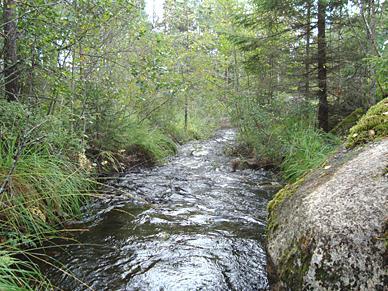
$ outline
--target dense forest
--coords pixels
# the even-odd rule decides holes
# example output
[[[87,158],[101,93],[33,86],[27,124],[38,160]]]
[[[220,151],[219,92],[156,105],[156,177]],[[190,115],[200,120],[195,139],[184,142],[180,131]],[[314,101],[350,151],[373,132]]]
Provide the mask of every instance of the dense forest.
[[[163,10],[147,14],[145,8],[156,1],[132,0],[58,0],[3,0],[2,4],[0,127],[0,286],[1,290],[44,289],[50,284],[41,274],[35,261],[44,260],[37,255],[45,239],[59,236],[64,222],[79,217],[82,205],[97,196],[104,181],[100,178],[136,165],[154,165],[175,154],[178,145],[191,140],[208,138],[221,126],[227,123],[237,129],[239,146],[235,149],[241,157],[263,167],[276,169],[285,180],[291,182],[322,163],[346,137],[349,130],[368,108],[387,97],[388,84],[387,31],[387,15],[386,2],[377,0],[284,0],[167,0],[163,1]],[[361,138],[365,139],[388,132],[382,127]]]

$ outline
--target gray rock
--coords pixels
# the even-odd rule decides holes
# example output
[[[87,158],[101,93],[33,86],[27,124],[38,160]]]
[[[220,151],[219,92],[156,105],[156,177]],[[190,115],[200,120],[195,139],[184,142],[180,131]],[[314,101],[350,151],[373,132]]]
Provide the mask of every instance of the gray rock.
[[[387,169],[388,163],[388,138],[377,143],[337,155],[323,168],[313,172],[300,181],[282,198],[278,195],[276,205],[270,211],[270,221],[267,234],[268,267],[274,290],[385,290],[384,282],[387,278],[387,261],[388,209],[387,205],[388,189]]]

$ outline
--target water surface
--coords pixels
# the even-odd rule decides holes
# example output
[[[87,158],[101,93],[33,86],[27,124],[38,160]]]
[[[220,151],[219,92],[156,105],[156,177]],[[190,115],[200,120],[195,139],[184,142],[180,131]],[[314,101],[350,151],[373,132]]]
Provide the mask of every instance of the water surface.
[[[233,158],[224,155],[224,148],[235,144],[235,132],[230,129],[220,131],[210,140],[186,144],[179,149],[179,153],[164,165],[152,168],[133,171],[119,178],[112,185],[115,189],[109,197],[97,201],[89,206],[82,226],[91,229],[76,237],[81,244],[63,248],[55,258],[63,263],[64,267],[85,283],[85,285],[60,271],[51,268],[47,273],[54,284],[63,290],[86,290],[87,286],[95,290],[268,290],[265,252],[263,247],[266,218],[266,205],[274,190],[270,185],[274,179],[269,172],[247,170],[232,172],[229,161]]]

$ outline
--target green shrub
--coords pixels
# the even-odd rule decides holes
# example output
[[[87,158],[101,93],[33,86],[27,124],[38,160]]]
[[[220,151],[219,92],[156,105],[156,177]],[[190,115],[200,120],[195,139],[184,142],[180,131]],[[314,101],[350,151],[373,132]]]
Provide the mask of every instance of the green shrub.
[[[71,130],[73,121],[71,120],[69,112],[65,110],[54,115],[48,115],[43,111],[34,108],[30,108],[18,102],[9,102],[0,99],[0,140],[19,138],[28,134],[29,141],[39,140],[39,146],[43,145],[49,148],[51,152],[75,157],[84,148],[79,134]]]
[[[253,154],[259,159],[271,160],[275,163],[280,163],[287,152],[288,143],[293,133],[290,129],[294,128],[296,124],[302,127],[307,127],[314,126],[314,109],[311,105],[304,103],[299,103],[284,99],[279,97],[278,99],[273,99],[270,103],[262,104],[250,101],[243,101],[238,111],[232,114],[234,123],[238,124],[240,140],[244,142],[248,147],[252,149]]]
[[[160,130],[152,127],[146,124],[132,124],[127,133],[128,134],[127,138],[126,147],[129,153],[133,147],[141,150],[148,154],[153,161],[158,161],[171,155],[175,154],[176,150],[176,146],[174,142]]]
[[[140,122],[134,118],[127,118],[120,121],[114,126],[107,128],[99,128],[100,132],[98,138],[90,140],[91,146],[98,155],[104,154],[105,157],[110,156],[111,158],[106,159],[114,163],[114,159],[120,160],[118,153],[122,152],[127,155],[130,154],[141,154],[148,160],[152,162],[156,162],[176,152],[176,145],[172,140],[159,129],[154,127],[147,121]]]

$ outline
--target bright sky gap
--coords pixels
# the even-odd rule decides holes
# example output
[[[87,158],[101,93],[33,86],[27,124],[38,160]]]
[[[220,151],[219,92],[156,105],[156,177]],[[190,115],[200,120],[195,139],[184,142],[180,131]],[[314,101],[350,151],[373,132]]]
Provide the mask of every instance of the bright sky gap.
[[[165,0],[146,0],[146,12],[151,22],[158,20],[158,19],[161,20],[163,16],[163,7]]]

